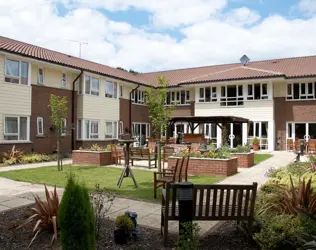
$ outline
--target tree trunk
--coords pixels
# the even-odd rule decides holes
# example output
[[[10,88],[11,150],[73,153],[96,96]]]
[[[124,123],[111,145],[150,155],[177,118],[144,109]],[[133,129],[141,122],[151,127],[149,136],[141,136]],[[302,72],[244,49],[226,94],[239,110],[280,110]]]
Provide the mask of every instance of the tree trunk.
[[[222,146],[226,146],[227,143],[228,145],[228,134],[227,123],[222,123]]]
[[[63,170],[61,169],[60,158],[60,139],[58,136],[57,141],[57,163],[58,171],[59,171]]]

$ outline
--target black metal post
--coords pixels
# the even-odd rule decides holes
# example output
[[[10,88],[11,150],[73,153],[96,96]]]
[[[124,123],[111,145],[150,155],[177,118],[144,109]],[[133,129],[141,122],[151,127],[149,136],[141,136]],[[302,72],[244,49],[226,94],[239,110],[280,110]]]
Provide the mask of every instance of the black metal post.
[[[129,96],[129,131],[132,136],[132,101],[131,96],[132,98],[132,93],[137,90],[140,86],[139,84],[138,86],[130,91]]]
[[[304,148],[305,144],[304,146],[304,140],[301,140],[300,143],[300,155],[302,155],[303,157],[304,153]]]
[[[193,215],[193,183],[189,182],[180,182],[179,185],[178,201],[179,207],[179,235],[186,229],[183,225],[183,223],[191,223],[192,225]],[[192,227],[190,227],[191,229],[192,231]]]

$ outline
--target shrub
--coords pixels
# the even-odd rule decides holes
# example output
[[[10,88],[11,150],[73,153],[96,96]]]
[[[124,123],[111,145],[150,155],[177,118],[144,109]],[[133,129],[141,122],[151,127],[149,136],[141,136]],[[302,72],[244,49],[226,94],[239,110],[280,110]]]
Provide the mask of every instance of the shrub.
[[[294,244],[297,240],[297,234],[303,232],[303,228],[300,221],[299,217],[285,214],[275,216],[267,215],[259,217],[259,222],[261,229],[259,233],[254,233],[254,238],[255,240],[263,250],[270,249],[268,250],[281,249],[286,240],[287,241],[294,242]]]
[[[252,140],[252,144],[259,144],[260,142],[258,138],[256,137],[255,136]]]
[[[82,249],[93,250],[96,248],[95,235],[95,223],[93,211],[90,203],[88,191],[86,187],[80,185],[74,180],[74,176],[70,175],[68,178],[67,183],[60,206],[59,217],[60,232],[62,249],[64,250],[73,249],[78,250]]]
[[[41,200],[38,195],[34,195],[35,201],[35,208],[31,208],[32,215],[23,223],[20,227],[32,224],[36,221],[33,231],[34,235],[29,245],[30,246],[36,238],[39,233],[43,231],[47,231],[53,234],[51,242],[52,244],[56,239],[57,241],[58,219],[57,221],[59,209],[59,198],[56,190],[56,186],[54,187],[54,191],[50,194],[45,184],[45,189],[46,201]]]
[[[109,145],[105,147],[101,146],[97,144],[95,144],[91,145],[88,149],[87,147],[87,150],[94,151],[111,151],[110,145]]]
[[[131,230],[134,226],[133,221],[125,214],[123,215],[121,215],[117,217],[115,221],[115,225],[119,228],[124,230],[127,231]]]
[[[114,198],[115,200],[115,195],[104,188],[100,190],[99,183],[98,185],[97,183],[95,192],[91,192],[90,195],[90,201],[93,208],[95,220],[95,227],[96,237],[100,236],[99,234],[103,221],[104,223],[106,213],[107,213],[113,204]]]
[[[235,149],[231,149],[231,152],[234,153],[250,153],[251,151],[251,149],[249,145],[243,145],[245,146],[241,145],[238,145]]]
[[[20,163],[23,155],[23,152],[15,149],[15,145],[14,145],[11,150],[6,153],[3,153],[3,159],[2,161],[7,164],[11,165],[15,164]]]
[[[212,145],[209,150],[210,151],[206,152],[203,154],[199,151],[192,153],[191,154],[188,148],[183,149],[179,148],[175,150],[174,156],[183,157],[183,156],[187,156],[199,158],[204,158],[223,159],[230,159],[231,157],[231,152],[229,148],[227,147],[222,147],[217,149]]]
[[[199,234],[200,228],[197,223],[182,223],[182,225],[183,229],[181,229],[179,238],[177,244],[177,249],[180,250],[198,250],[200,249]]]

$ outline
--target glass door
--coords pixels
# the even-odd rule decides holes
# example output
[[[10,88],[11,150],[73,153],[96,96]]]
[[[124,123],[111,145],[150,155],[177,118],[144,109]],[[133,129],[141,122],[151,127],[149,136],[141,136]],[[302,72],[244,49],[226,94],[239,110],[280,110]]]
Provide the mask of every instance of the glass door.
[[[134,123],[132,127],[133,127],[133,135],[137,142],[136,141],[135,146],[142,146],[146,144],[146,138],[150,136],[149,124],[145,123]]]
[[[215,123],[211,123],[209,124],[204,124],[204,134],[205,138],[209,138],[210,139],[210,143],[216,146],[217,144],[217,125]]]
[[[229,123],[228,125],[227,123],[228,136],[228,140],[227,144],[232,148],[234,148],[238,146],[238,145],[242,145],[242,124],[237,124]]]
[[[249,122],[248,127],[248,131],[247,142],[250,146],[252,143],[252,141],[254,137],[258,138],[259,140],[259,149],[262,150],[267,150],[268,148],[268,122],[264,121],[259,121],[261,122]]]

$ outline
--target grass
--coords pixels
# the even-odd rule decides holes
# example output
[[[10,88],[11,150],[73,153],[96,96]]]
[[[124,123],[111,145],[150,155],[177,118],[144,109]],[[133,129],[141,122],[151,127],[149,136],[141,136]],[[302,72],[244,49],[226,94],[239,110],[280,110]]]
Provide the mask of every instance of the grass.
[[[254,158],[254,164],[256,165],[265,160],[273,156],[270,154],[259,154],[255,153]]]
[[[118,168],[89,166],[81,166],[64,165],[64,171],[57,171],[57,167],[45,167],[33,169],[15,170],[16,171],[1,172],[0,176],[19,181],[23,181],[27,182],[40,184],[55,185],[58,187],[65,187],[67,176],[70,172],[74,173],[80,182],[85,184],[89,190],[95,190],[95,185],[99,183],[101,188],[105,187],[109,190],[121,196],[145,200],[153,200],[153,172],[141,170],[133,170],[134,175],[139,186],[140,187],[136,189],[131,178],[124,178],[121,188],[117,188],[117,182],[123,170]],[[225,177],[217,176],[195,176],[193,177],[189,177],[189,181],[190,181],[196,184],[211,184],[221,180]]]

